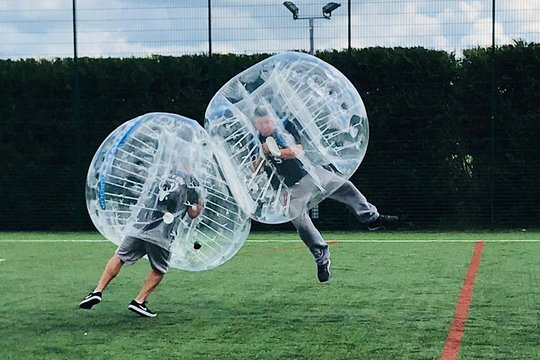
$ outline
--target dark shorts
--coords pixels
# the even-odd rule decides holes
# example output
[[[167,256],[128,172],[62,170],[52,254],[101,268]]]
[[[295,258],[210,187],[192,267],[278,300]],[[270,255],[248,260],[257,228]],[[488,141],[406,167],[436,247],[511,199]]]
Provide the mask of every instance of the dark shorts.
[[[120,245],[116,251],[116,255],[124,262],[130,264],[134,263],[147,254],[151,266],[154,270],[158,271],[164,275],[168,270],[171,252],[153,243],[139,239],[135,237],[127,236]]]

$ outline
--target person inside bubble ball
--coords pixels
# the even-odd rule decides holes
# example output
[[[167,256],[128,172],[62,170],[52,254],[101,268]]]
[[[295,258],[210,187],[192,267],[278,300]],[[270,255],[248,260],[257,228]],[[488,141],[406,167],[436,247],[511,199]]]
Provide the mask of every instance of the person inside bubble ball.
[[[253,170],[260,169],[263,161],[270,162],[283,182],[288,187],[292,206],[296,206],[300,215],[291,221],[299,235],[314,257],[317,265],[317,274],[319,282],[326,282],[331,278],[330,265],[330,254],[328,245],[313,223],[308,213],[307,204],[313,193],[318,188],[338,188],[328,198],[344,204],[356,217],[360,222],[367,225],[368,229],[373,231],[382,230],[396,224],[398,220],[397,216],[379,214],[376,206],[367,201],[366,197],[357,189],[351,181],[346,180],[335,174],[331,164],[324,166],[318,165],[314,167],[316,180],[308,172],[300,159],[302,154],[303,148],[300,135],[293,121],[287,119],[278,126],[275,118],[264,107],[257,107],[254,112],[253,124],[258,133],[264,156],[256,158],[253,163]],[[295,140],[292,145],[285,140],[291,138]]]
[[[199,216],[203,209],[198,191],[198,181],[193,177],[180,172],[176,172],[163,179],[157,179],[153,186],[154,191],[150,194],[141,208],[133,225],[126,227],[123,241],[108,262],[95,289],[80,302],[79,307],[83,309],[90,309],[95,305],[101,302],[103,292],[109,284],[118,274],[125,263],[133,264],[146,254],[150,263],[151,269],[137,297],[128,305],[128,309],[143,317],[154,317],[158,315],[149,309],[146,303],[149,296],[162,280],[168,269],[171,253],[169,249],[176,235],[175,229]]]

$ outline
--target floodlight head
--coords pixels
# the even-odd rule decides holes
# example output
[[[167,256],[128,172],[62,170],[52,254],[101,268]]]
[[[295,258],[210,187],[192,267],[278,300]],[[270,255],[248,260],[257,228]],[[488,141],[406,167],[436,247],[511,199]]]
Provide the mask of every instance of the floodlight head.
[[[289,1],[285,1],[283,4],[293,15],[293,19],[298,19],[299,13],[299,9],[293,2]]]
[[[323,5],[322,12],[324,17],[329,18],[331,17],[331,13],[335,10],[341,6],[341,4],[333,2],[329,2],[329,3],[324,6]]]

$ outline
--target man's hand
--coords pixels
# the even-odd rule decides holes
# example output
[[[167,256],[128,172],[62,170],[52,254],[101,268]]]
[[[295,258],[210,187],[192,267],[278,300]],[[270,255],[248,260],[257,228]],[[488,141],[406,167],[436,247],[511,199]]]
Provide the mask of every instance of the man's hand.
[[[187,212],[190,218],[194,219],[200,215],[203,209],[202,205],[198,204],[192,204],[187,206]]]
[[[256,159],[252,161],[252,170],[257,173],[257,174],[261,172],[262,167],[261,164],[265,161],[267,161],[262,157],[257,157]]]

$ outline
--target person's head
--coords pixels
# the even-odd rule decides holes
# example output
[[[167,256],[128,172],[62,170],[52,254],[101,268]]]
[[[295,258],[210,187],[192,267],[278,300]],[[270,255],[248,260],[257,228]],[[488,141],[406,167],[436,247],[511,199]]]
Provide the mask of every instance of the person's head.
[[[275,122],[272,116],[268,113],[266,109],[257,107],[254,112],[254,125],[258,132],[263,136],[271,136],[274,132],[276,128]]]

